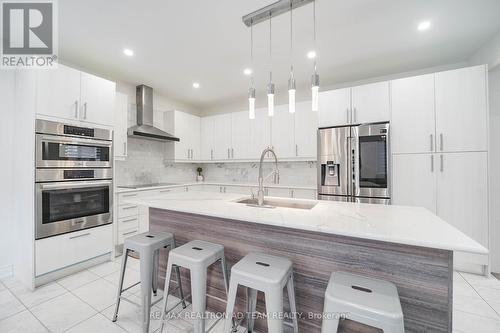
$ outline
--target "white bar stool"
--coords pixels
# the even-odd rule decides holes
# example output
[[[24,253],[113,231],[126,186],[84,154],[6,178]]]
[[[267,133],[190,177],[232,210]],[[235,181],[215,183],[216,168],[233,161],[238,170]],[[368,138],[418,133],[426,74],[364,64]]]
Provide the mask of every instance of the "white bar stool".
[[[141,298],[142,318],[142,331],[145,333],[149,332],[150,314],[151,306],[159,302],[159,300],[151,304],[151,290],[156,296],[157,288],[157,275],[159,255],[159,250],[168,247],[171,249],[175,248],[174,236],[170,233],[162,232],[146,232],[125,239],[124,243],[121,269],[113,322],[117,320],[120,303],[122,299],[136,305],[140,305],[122,296],[122,293],[141,283]],[[139,254],[140,264],[140,281],[124,289],[123,288],[124,277],[128,256],[131,251]],[[180,295],[181,299],[184,299],[179,269],[177,268],[176,272]],[[182,306],[186,307],[184,301]]]
[[[370,278],[343,272],[335,272],[331,274],[325,296],[324,309],[324,315],[322,325],[322,333],[333,333],[337,332],[341,314],[346,314],[348,319],[374,327],[382,329],[384,333],[404,333],[404,323],[402,310],[396,286],[392,283],[382,280]]]
[[[224,246],[200,240],[194,240],[174,249],[169,252],[168,263],[165,280],[165,289],[163,300],[161,333],[163,332],[167,310],[167,306],[169,285],[172,267],[182,267],[190,270],[191,284],[191,293],[193,312],[197,315],[194,324],[194,333],[205,333],[205,328],[206,296],[207,268],[220,260],[224,281],[225,290],[227,295],[228,285],[227,272],[224,253]]]
[[[247,286],[247,309],[248,313],[247,320],[247,332],[251,333],[254,329],[254,322],[252,314],[256,312],[257,291],[264,292],[265,298],[267,315],[268,333],[283,333],[283,289],[286,285],[291,310],[293,317],[293,329],[294,333],[298,333],[298,325],[294,291],[292,262],[288,259],[261,253],[250,253],[232,267],[228,299],[227,303],[224,333],[228,333],[232,331],[232,318],[235,304],[238,285]]]

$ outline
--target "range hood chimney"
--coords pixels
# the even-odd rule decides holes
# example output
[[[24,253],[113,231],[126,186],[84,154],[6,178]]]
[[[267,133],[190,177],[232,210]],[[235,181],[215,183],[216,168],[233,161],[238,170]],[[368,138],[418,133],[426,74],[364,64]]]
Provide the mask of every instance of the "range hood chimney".
[[[137,121],[137,125],[129,128],[128,131],[128,135],[133,137],[163,141],[180,141],[180,139],[158,128],[154,127],[153,122],[153,90],[150,86],[143,85],[136,86]]]

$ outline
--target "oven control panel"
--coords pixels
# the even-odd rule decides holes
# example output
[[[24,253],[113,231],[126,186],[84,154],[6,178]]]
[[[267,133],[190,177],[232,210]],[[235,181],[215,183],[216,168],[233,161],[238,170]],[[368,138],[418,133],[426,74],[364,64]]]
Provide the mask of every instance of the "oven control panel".
[[[94,129],[92,128],[77,127],[77,126],[64,125],[64,134],[70,135],[74,135],[88,137],[94,137]]]

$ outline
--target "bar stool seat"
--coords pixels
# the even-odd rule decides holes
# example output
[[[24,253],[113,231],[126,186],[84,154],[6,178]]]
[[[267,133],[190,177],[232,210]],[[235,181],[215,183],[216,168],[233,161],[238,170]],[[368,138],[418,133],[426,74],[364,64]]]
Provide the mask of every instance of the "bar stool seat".
[[[162,318],[162,323],[160,333],[162,333],[164,328],[164,322],[167,311],[166,307],[168,303],[168,294],[171,271],[173,267],[182,267],[190,270],[191,282],[191,294],[193,311],[196,315],[194,322],[194,333],[205,333],[205,320],[203,317],[206,311],[206,298],[207,268],[213,264],[219,261],[221,262],[221,267],[224,280],[224,285],[227,295],[228,285],[227,273],[223,246],[209,242],[200,240],[194,240],[174,249],[169,252],[167,270],[165,278],[165,291],[163,299]]]
[[[324,313],[324,317],[322,327],[322,333],[332,333],[337,332],[340,317],[339,314],[348,314],[348,319],[381,329],[386,333],[404,333],[404,327],[403,315],[397,289],[393,283],[386,281],[362,276],[344,272],[334,272],[331,275],[325,296]]]
[[[233,325],[232,318],[235,304],[238,285],[241,285],[247,288],[247,330],[249,333],[253,332],[254,321],[252,314],[256,312],[257,295],[257,291],[264,292],[266,305],[268,329],[268,333],[283,333],[283,316],[279,315],[283,312],[283,289],[286,285],[290,305],[290,309],[293,315],[293,327],[294,333],[298,333],[298,322],[295,316],[297,312],[296,309],[294,288],[293,281],[293,272],[292,263],[289,259],[270,255],[262,253],[250,253],[232,267],[228,299],[227,303],[224,333],[230,333]]]
[[[149,332],[150,314],[151,306],[158,302],[151,304],[151,290],[156,295],[158,283],[157,279],[159,252],[160,249],[166,248],[175,249],[175,243],[173,234],[164,232],[147,232],[138,234],[125,239],[123,249],[123,255],[114,316],[113,321],[117,320],[121,299],[136,304],[122,295],[123,292],[140,283],[141,287],[142,328],[143,333]],[[128,256],[131,251],[139,254],[140,266],[140,281],[125,289],[123,289],[124,278]],[[177,280],[181,299],[184,299],[180,277],[180,274],[177,268]]]

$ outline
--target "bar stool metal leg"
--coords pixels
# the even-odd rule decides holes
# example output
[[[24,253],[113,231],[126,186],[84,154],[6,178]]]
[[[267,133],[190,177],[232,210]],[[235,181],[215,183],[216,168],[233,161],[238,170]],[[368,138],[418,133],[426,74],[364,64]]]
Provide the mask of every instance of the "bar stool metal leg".
[[[159,250],[158,250],[154,252],[153,257],[153,278],[152,285],[153,295],[156,296],[157,296],[158,283],[158,277],[159,257]]]
[[[194,333],[205,333],[205,321],[206,297],[206,282],[207,274],[206,269],[197,269],[195,268],[191,270],[191,291],[192,305],[193,311],[196,317],[194,321]]]
[[[254,318],[256,310],[257,298],[257,289],[247,288],[247,329],[248,333],[253,333],[254,327]]]
[[[112,321],[115,322],[117,321],[117,317],[119,309],[122,290],[123,290],[124,276],[125,274],[126,266],[128,255],[129,250],[126,249],[122,256],[122,260],[120,274],[119,283],[116,302],[115,309],[115,310]]]
[[[151,301],[151,285],[153,282],[153,276],[152,267],[155,255],[151,254],[149,255],[142,255],[140,259],[140,273],[141,281],[144,281],[146,283],[141,283],[141,293],[142,297],[141,301],[142,309],[142,329],[144,333],[147,333],[149,330],[150,319]]]
[[[228,297],[227,298],[226,315],[224,327],[224,333],[231,333],[233,329],[233,324],[232,326],[233,321],[232,319],[233,315],[236,298],[238,283],[239,282],[234,282],[232,278],[230,281]]]
[[[182,283],[180,271],[180,267],[176,265],[174,267],[176,275],[177,282],[179,290],[179,294],[180,298],[182,301],[182,306],[184,310],[187,306],[185,302],[185,299],[182,287]],[[166,287],[166,282],[168,281],[165,281],[165,285]]]
[[[298,324],[297,311],[296,306],[294,289],[293,276],[293,272],[292,272],[287,282],[287,291],[289,299],[290,307],[292,314],[293,331],[294,333],[298,333]]]
[[[161,326],[159,332],[162,333],[164,328],[166,318],[166,313],[168,301],[169,289],[169,282],[171,277],[172,269],[172,264],[168,263],[167,265],[167,269],[165,277],[164,296],[164,300],[162,309],[161,320]]]
[[[283,290],[280,288],[273,288],[273,289],[266,291],[265,294],[266,307],[267,315],[268,333],[283,333],[283,320],[282,316],[283,306]]]

